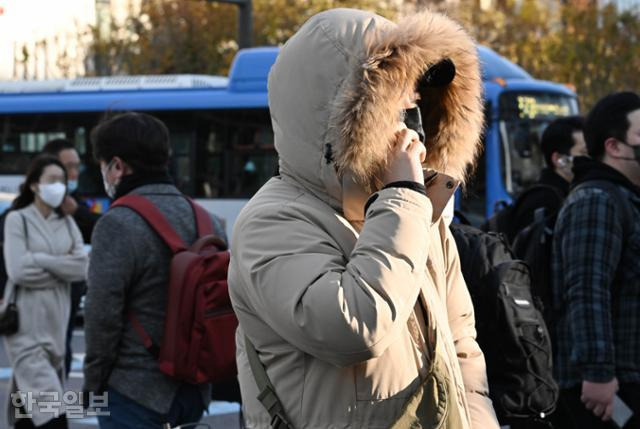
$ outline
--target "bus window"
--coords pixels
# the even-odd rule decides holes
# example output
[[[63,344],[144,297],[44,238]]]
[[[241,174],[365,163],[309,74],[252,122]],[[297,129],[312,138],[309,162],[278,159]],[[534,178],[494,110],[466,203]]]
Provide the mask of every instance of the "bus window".
[[[83,127],[78,127],[74,130],[72,141],[77,151],[82,157],[87,151],[87,130]]]
[[[232,147],[232,172],[231,176],[233,185],[230,190],[234,197],[250,197],[275,173],[275,157],[272,130],[262,125],[257,125],[253,128],[235,129]]]
[[[0,157],[0,175],[23,175],[28,167],[31,158],[39,153],[48,141],[59,138],[65,138],[69,139],[77,144],[83,142],[79,147],[79,152],[84,154],[86,134],[86,127],[78,124],[73,125],[71,121],[63,119],[61,115],[50,115],[39,114],[35,115],[12,115],[0,116],[0,146],[1,150]]]
[[[205,123],[206,132],[200,131],[198,139],[201,143],[197,149],[198,174],[197,197],[214,198],[247,198],[252,196],[267,180],[273,176],[277,165],[277,157],[274,147],[269,112],[265,109],[233,110],[200,112],[199,129]]]
[[[565,95],[556,93],[532,92],[525,93],[512,91],[503,93],[499,100],[499,123],[502,159],[503,158],[502,173],[506,191],[512,195],[516,195],[531,185],[537,180],[544,165],[543,156],[540,149],[540,140],[543,132],[547,125],[557,117],[573,115],[578,114],[578,107],[575,98]]]
[[[191,132],[172,132],[170,129],[170,140],[172,148],[172,152],[170,170],[171,175],[177,187],[183,192],[189,195],[194,195],[194,176],[193,178],[194,169],[192,165],[194,149],[194,134]]]
[[[169,129],[172,148],[170,172],[178,188],[187,195],[202,198],[249,198],[276,172],[277,161],[268,109],[254,109],[147,111],[163,121]],[[79,179],[79,193],[86,197],[105,197],[99,165],[92,160],[93,153],[89,140],[90,130],[97,125],[101,117],[101,113],[57,113],[55,114],[0,115],[0,174],[22,176],[25,172],[32,157],[36,155],[49,140],[56,138],[66,138],[75,143],[84,165]]]

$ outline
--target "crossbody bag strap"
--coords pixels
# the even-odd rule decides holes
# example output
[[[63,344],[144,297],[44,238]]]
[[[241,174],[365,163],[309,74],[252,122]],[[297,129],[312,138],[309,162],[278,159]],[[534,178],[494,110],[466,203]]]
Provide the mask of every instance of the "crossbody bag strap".
[[[69,237],[71,238],[71,250],[70,250],[72,253],[75,247],[75,240],[71,224],[70,216],[66,215],[64,218],[68,233],[69,233]]]
[[[19,214],[22,220],[24,232],[25,242],[25,247],[28,252],[29,248],[28,240],[29,238],[28,233],[27,222],[26,218],[23,213],[19,212]],[[14,284],[14,292],[13,297],[11,301],[11,303],[16,304],[17,301],[17,297],[19,286],[18,284]]]
[[[280,401],[261,361],[255,348],[245,334],[245,347],[251,370],[259,391],[257,398],[267,411],[271,418],[270,425],[272,429],[292,429],[293,427],[287,420],[284,409]]]

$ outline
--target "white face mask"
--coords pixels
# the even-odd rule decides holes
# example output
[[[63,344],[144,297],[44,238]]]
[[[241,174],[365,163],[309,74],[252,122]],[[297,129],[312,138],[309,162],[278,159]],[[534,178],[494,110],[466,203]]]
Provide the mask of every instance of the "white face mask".
[[[116,194],[116,188],[117,184],[110,184],[107,180],[107,175],[109,170],[113,164],[113,159],[106,167],[104,170],[101,170],[103,180],[103,184],[105,191],[109,198],[114,199]]]
[[[443,211],[442,216],[447,226],[450,226],[452,222],[454,217],[455,205],[455,195],[453,195],[449,200]]]
[[[49,184],[38,184],[39,195],[43,202],[52,208],[57,208],[61,205],[64,198],[66,194],[66,186],[59,182]]]

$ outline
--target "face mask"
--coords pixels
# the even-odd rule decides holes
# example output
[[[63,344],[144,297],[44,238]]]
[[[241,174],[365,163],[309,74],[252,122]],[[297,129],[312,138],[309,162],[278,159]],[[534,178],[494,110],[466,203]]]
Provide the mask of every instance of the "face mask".
[[[78,187],[78,181],[76,180],[68,180],[67,186],[68,188],[69,193],[72,193],[76,191]]]
[[[39,195],[43,202],[52,208],[57,208],[61,205],[66,193],[66,186],[61,183],[57,182],[52,184],[39,184],[38,188],[39,190]]]
[[[110,184],[107,179],[107,174],[113,164],[113,159],[107,166],[104,170],[101,171],[103,180],[103,183],[105,191],[109,198],[114,199],[116,194],[116,189],[117,183],[113,184]]]
[[[255,173],[257,169],[255,163],[251,160],[249,160],[245,165],[244,167],[244,171],[248,173]]]
[[[447,226],[450,226],[452,222],[455,215],[455,198],[453,195],[449,200],[443,211],[442,216]]]
[[[618,157],[618,159],[630,160],[634,160],[639,163],[640,163],[640,145],[630,145],[630,144],[626,142],[621,141],[619,142],[629,147],[633,150],[634,156],[633,158],[625,157]]]

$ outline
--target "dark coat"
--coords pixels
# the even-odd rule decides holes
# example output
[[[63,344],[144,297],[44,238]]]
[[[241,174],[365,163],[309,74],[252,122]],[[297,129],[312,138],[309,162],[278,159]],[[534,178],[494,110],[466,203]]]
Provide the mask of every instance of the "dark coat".
[[[541,173],[539,180],[530,188],[517,199],[511,218],[514,222],[514,231],[519,232],[534,221],[534,215],[536,211],[541,208],[545,208],[545,215],[551,215],[557,213],[560,209],[564,200],[568,194],[569,190],[569,183],[559,175],[549,168],[545,168]]]
[[[78,206],[77,211],[73,214],[73,218],[81,232],[85,244],[89,244],[91,240],[91,235],[96,224],[100,217],[100,214],[92,212],[85,202],[80,199],[76,192],[69,195],[75,200]]]

